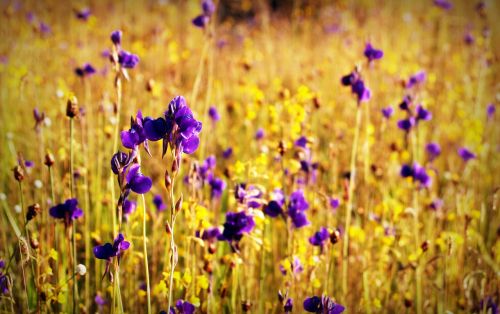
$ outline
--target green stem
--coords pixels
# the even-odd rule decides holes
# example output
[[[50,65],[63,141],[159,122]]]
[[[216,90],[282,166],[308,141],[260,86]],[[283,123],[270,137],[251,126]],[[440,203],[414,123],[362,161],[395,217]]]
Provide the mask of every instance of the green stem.
[[[342,266],[342,290],[345,299],[347,295],[348,274],[349,240],[349,230],[351,222],[351,216],[353,204],[353,195],[355,186],[356,170],[356,158],[359,135],[360,131],[361,117],[361,109],[358,103],[356,110],[356,120],[355,131],[352,148],[350,166],[350,175],[348,191],[348,200],[346,206],[346,219],[344,235]]]
[[[152,313],[151,312],[151,295],[150,286],[149,269],[148,262],[147,241],[146,219],[147,212],[146,209],[146,203],[144,194],[142,194],[143,210],[143,247],[145,274],[146,278],[147,294],[148,310],[148,314]]]

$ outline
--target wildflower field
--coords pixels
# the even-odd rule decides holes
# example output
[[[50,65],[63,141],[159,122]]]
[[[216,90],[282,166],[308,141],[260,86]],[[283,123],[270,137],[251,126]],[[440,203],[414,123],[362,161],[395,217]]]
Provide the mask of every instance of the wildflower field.
[[[1,0],[0,13],[0,313],[376,313],[500,313],[500,117],[497,111],[500,98],[500,3],[496,1],[423,0],[381,1],[154,0],[148,1],[39,1]]]

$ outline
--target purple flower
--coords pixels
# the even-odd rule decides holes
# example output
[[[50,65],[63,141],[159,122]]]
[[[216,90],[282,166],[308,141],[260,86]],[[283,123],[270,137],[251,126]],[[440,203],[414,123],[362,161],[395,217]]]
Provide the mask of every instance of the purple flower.
[[[51,29],[46,23],[42,22],[40,22],[39,27],[39,31],[43,34],[47,34],[47,35],[51,33]]]
[[[426,74],[425,71],[420,71],[410,77],[406,85],[406,88],[411,88],[424,82],[426,78]]]
[[[327,229],[323,227],[319,230],[321,231],[317,231],[313,236],[309,238],[309,243],[313,245],[314,246],[318,246],[322,247],[327,240],[328,240],[330,235]]]
[[[445,10],[449,10],[452,9],[453,6],[451,2],[447,0],[434,0],[434,4],[438,7],[439,7]]]
[[[412,101],[411,97],[407,95],[403,98],[403,99],[401,103],[399,104],[399,108],[402,110],[409,111]]]
[[[120,45],[121,43],[122,35],[122,31],[120,30],[116,30],[112,32],[110,37],[112,42],[116,45]]]
[[[488,297],[481,300],[480,301],[478,305],[474,306],[474,313],[486,313],[497,314],[499,313],[498,308],[498,306],[491,297],[488,296]]]
[[[495,113],[496,109],[494,104],[492,103],[487,106],[487,115],[488,119],[491,119]]]
[[[285,313],[288,313],[292,312],[293,306],[293,299],[291,298],[287,298],[287,299],[284,305],[284,309]]]
[[[118,175],[118,174],[122,173],[133,160],[135,157],[135,153],[127,154],[120,151],[113,155],[111,159],[111,168],[114,174]]]
[[[464,41],[467,45],[471,45],[473,44],[475,40],[474,37],[471,32],[467,32],[464,36]]]
[[[367,58],[369,62],[372,62],[374,60],[381,59],[383,56],[383,52],[384,51],[373,48],[373,46],[369,43],[367,43],[365,48],[364,53],[365,57]]]
[[[464,147],[462,147],[458,149],[458,155],[466,162],[472,159],[473,159],[477,158],[476,154],[475,154],[471,151]]]
[[[437,198],[433,200],[429,205],[430,208],[435,211],[441,209],[444,204],[443,200],[439,198]]]
[[[310,224],[304,212],[306,210],[309,208],[309,205],[305,198],[302,190],[297,190],[290,195],[290,201],[288,205],[288,216],[290,217],[295,228],[300,228]]]
[[[243,212],[234,213],[229,211],[226,215],[226,221],[224,224],[224,229],[222,234],[219,238],[219,240],[235,241],[239,241],[242,237],[244,233],[248,233],[252,231],[255,225],[255,223],[252,216],[247,215]]]
[[[431,161],[432,160],[433,160],[439,156],[441,152],[441,148],[440,148],[439,144],[435,143],[436,142],[432,142],[428,144],[427,143],[426,150],[429,155]]]
[[[65,201],[65,203],[62,203],[50,208],[49,212],[52,217],[58,219],[64,219],[66,224],[69,224],[73,220],[83,216],[83,212],[82,209],[78,208],[78,202],[76,198],[72,198]]]
[[[401,176],[405,178],[408,177],[412,177],[414,181],[418,181],[419,182],[421,187],[429,187],[432,183],[432,181],[430,177],[427,173],[424,167],[420,166],[418,163],[414,163],[412,166],[408,165],[403,165],[400,171]]]
[[[135,150],[140,144],[144,143],[146,150],[148,150],[147,145],[147,138],[146,133],[143,127],[143,120],[141,111],[138,111],[135,119],[131,117],[131,128],[127,131],[122,131],[120,134],[122,145],[127,148]]]
[[[126,188],[130,189],[134,192],[138,194],[145,194],[150,190],[152,186],[152,182],[151,178],[143,175],[140,171],[140,164],[134,164],[129,167],[128,172],[126,176],[126,181],[127,183]]]
[[[293,262],[291,265],[291,269],[293,274],[298,274],[302,273],[304,269],[301,263],[299,258],[296,256],[293,257]],[[287,272],[283,265],[279,264],[281,265],[279,267],[282,274],[286,276]]]
[[[84,77],[92,75],[96,73],[96,71],[94,67],[91,64],[87,63],[84,66],[76,68],[75,70],[75,74],[80,77]]]
[[[227,148],[227,149],[223,151],[223,158],[227,159],[230,158],[233,152],[232,148],[230,147]]]
[[[118,62],[123,66],[121,67],[133,69],[139,62],[139,57],[136,55],[131,53],[124,50],[121,50],[118,55]]]
[[[211,16],[215,11],[215,5],[212,0],[203,0],[201,6],[202,6],[203,14],[207,16]]]
[[[85,21],[90,17],[91,13],[90,9],[89,8],[85,8],[79,11],[76,11],[75,14],[78,20],[79,19]]]
[[[420,105],[418,105],[416,111],[417,109],[416,116],[416,120],[419,121],[419,120],[426,121],[430,120],[432,118],[432,114],[427,110]]]
[[[176,301],[175,308],[171,306],[170,313],[176,314],[174,313],[181,314],[194,314],[195,310],[195,306],[192,304],[186,301],[184,301],[181,299],[180,299]]]
[[[0,271],[0,293],[5,295],[9,294],[9,280],[7,276],[7,274],[2,274]]]
[[[340,200],[337,198],[333,198],[333,197],[329,199],[329,203],[331,208],[333,209],[337,209],[338,208],[340,204]]]
[[[192,22],[196,27],[204,28],[208,23],[210,18],[207,16],[203,15],[199,15],[193,19]]]
[[[389,107],[383,108],[382,107],[381,112],[383,116],[387,119],[388,119],[393,115],[394,111],[393,107],[391,106],[387,106]]]
[[[159,212],[163,211],[167,209],[167,207],[164,202],[161,195],[159,194],[155,194],[153,198],[153,203],[155,206],[158,212]]]
[[[97,293],[94,299],[95,303],[100,307],[102,307],[102,306],[106,305],[107,301],[104,299],[100,293]]]
[[[415,120],[413,117],[409,117],[411,118],[400,120],[399,120],[397,124],[398,128],[407,132],[409,132],[411,129],[415,124]]]
[[[130,247],[130,242],[126,241],[122,233],[119,233],[117,237],[114,240],[113,244],[109,243],[105,243],[104,245],[99,245],[94,247],[93,251],[94,255],[97,259],[102,259],[110,261],[113,257],[118,256],[118,257],[122,255],[122,253]]]
[[[257,140],[261,140],[264,136],[265,135],[264,132],[263,128],[259,128],[255,134],[255,139]]]
[[[211,228],[205,229],[201,235],[201,237],[199,231],[196,232],[196,236],[204,240],[212,241],[220,237],[221,236],[221,232],[219,227],[215,227]]]
[[[263,211],[264,213],[265,214],[273,218],[280,216],[278,215],[283,215],[283,210],[282,206],[277,202],[278,201],[272,200],[265,206]]]
[[[213,122],[216,122],[220,120],[220,116],[215,106],[211,106],[209,109],[208,113],[210,118],[211,118]]]
[[[324,314],[338,314],[342,313],[345,309],[345,307],[339,304],[334,303],[329,297],[325,296],[321,297],[321,298],[317,296],[313,296],[305,299],[303,303],[304,310],[311,313]]]
[[[165,144],[169,141],[170,147],[175,147],[183,151],[184,153],[189,154],[193,153],[199,147],[199,137],[198,135],[202,128],[202,123],[195,119],[183,96],[176,96],[169,104],[168,110],[165,113],[165,120],[167,121],[167,125],[173,125],[172,129],[176,130],[168,136],[164,137],[164,147],[169,146]]]
[[[123,211],[123,215],[126,221],[127,219],[128,221],[128,217],[136,210],[137,204],[136,202],[126,199],[123,203],[122,209]]]
[[[216,177],[209,179],[209,184],[211,188],[211,197],[214,198],[220,198],[223,192],[226,187],[226,183],[221,179]]]
[[[351,89],[353,93],[357,95],[358,101],[359,102],[367,101],[371,98],[371,93],[369,89],[365,86],[364,82],[360,79],[351,85]]]
[[[153,141],[157,141],[165,137],[165,135],[171,132],[173,125],[171,121],[167,121],[162,117],[154,119],[147,117],[143,121],[143,126],[145,133],[147,139]]]
[[[303,148],[305,149],[307,145],[308,142],[307,137],[303,136],[301,136],[301,137],[297,139],[294,143],[295,146],[298,147]]]

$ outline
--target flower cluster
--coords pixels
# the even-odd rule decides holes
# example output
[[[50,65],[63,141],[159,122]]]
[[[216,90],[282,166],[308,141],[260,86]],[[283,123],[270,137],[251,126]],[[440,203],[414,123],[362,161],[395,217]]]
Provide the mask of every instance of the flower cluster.
[[[342,85],[351,87],[351,92],[356,95],[358,103],[364,102],[369,100],[371,96],[371,91],[366,87],[364,82],[362,79],[360,74],[356,68],[353,72],[342,77],[341,80]]]
[[[202,12],[203,13],[195,17],[192,21],[193,25],[197,27],[204,28],[209,22],[212,15],[214,14],[215,10],[215,5],[212,0],[203,0],[201,4]]]
[[[115,31],[110,35],[111,40],[114,45],[114,52],[112,56],[112,61],[117,62],[122,66],[120,67],[132,69],[138,64],[140,60],[138,56],[125,50],[124,51],[121,47],[122,33],[119,29]]]
[[[319,296],[314,296],[305,299],[303,303],[304,310],[307,312],[321,314],[339,314],[345,311],[345,307],[339,304],[337,304],[327,296],[317,297]]]
[[[427,173],[425,168],[417,163],[412,164],[414,165],[409,165],[407,164],[403,165],[400,172],[401,176],[405,178],[410,177],[414,179],[412,180],[419,182],[421,187],[425,187],[425,188],[429,187],[432,183],[432,179],[431,178]]]
[[[78,208],[78,201],[75,197],[67,200],[63,203],[57,205],[50,208],[49,212],[52,217],[56,219],[63,219],[66,226],[71,225],[72,221],[83,216],[83,212],[82,209]]]

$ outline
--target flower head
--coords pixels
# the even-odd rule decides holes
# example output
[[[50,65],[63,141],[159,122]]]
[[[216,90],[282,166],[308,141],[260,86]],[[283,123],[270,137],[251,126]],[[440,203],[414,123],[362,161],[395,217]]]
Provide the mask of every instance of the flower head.
[[[75,74],[80,77],[85,77],[90,76],[96,73],[96,71],[94,67],[91,64],[87,63],[80,67],[76,68],[75,70]]]
[[[441,153],[441,149],[439,145],[440,144],[434,143],[436,142],[432,142],[426,145],[426,150],[429,156],[430,160],[433,160],[438,157]]]
[[[112,42],[116,45],[120,45],[121,43],[122,35],[122,31],[120,30],[116,30],[112,32],[110,36]]]
[[[372,43],[367,43],[365,47],[364,54],[366,58],[367,58],[369,62],[372,62],[373,60],[377,60],[382,58],[383,56],[383,51],[381,50],[376,49],[370,44]]]
[[[76,17],[81,20],[83,21],[87,21],[91,14],[91,12],[89,8],[85,8],[81,10],[75,12]]]
[[[167,209],[167,207],[164,202],[162,196],[159,194],[155,194],[153,198],[153,203],[155,206],[158,212],[159,212],[163,211]]]
[[[330,298],[326,296],[322,296],[321,298],[317,296],[313,296],[305,299],[303,303],[304,310],[311,313],[325,314],[338,314],[342,313],[345,309],[345,307],[339,304],[334,303]]]
[[[220,120],[220,116],[215,106],[211,106],[208,111],[209,116],[213,122],[216,122]]]
[[[328,239],[329,239],[330,235],[327,229],[323,227],[319,230],[321,231],[317,231],[313,236],[309,238],[309,243],[313,245],[314,246],[318,246],[322,247]]]
[[[98,259],[102,259],[110,261],[113,257],[118,256],[118,257],[122,255],[124,251],[130,247],[130,243],[126,240],[121,232],[114,240],[113,244],[109,243],[105,243],[104,245],[100,245],[96,246],[93,250],[94,256]]]
[[[462,147],[458,149],[458,155],[466,162],[472,159],[478,158],[477,157],[477,155],[473,153],[473,152],[468,149],[464,147]]]
[[[248,215],[243,212],[234,213],[229,211],[226,215],[226,221],[224,224],[224,229],[221,236],[220,235],[219,240],[235,241],[239,241],[242,237],[244,233],[248,233],[252,231],[255,225],[255,223],[252,216]]]
[[[49,212],[52,217],[58,219],[64,219],[69,224],[73,220],[83,216],[83,212],[82,209],[78,208],[78,202],[76,198],[72,198],[65,201],[65,203],[62,203],[50,208]]]
[[[140,60],[138,56],[134,54],[124,50],[121,50],[118,55],[118,63],[123,66],[121,67],[133,69],[139,62]]]
[[[389,107],[382,108],[381,111],[382,115],[387,119],[388,119],[393,115],[394,111],[394,110],[392,106],[387,106]]]

